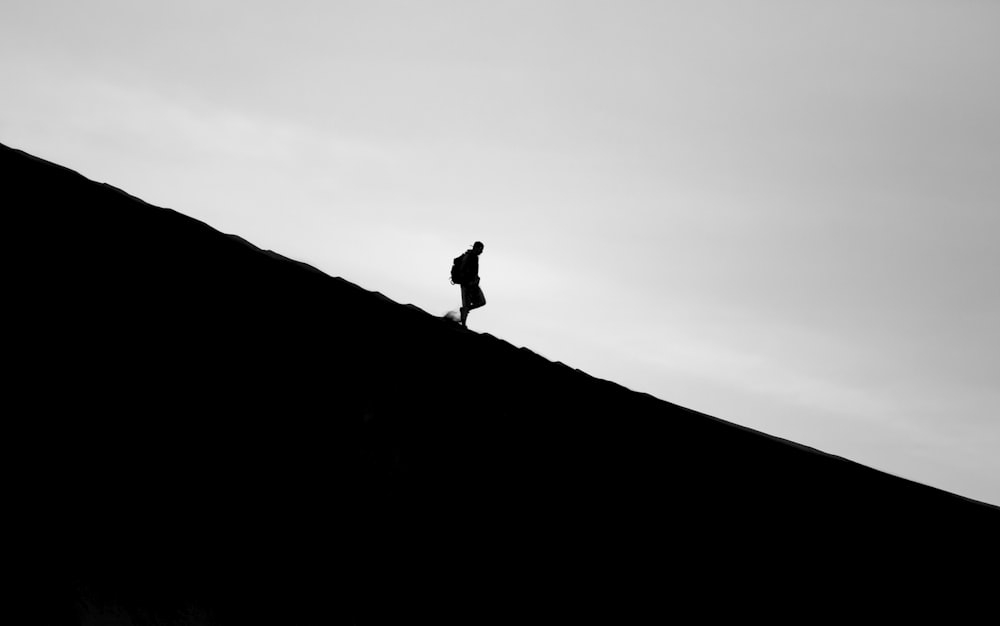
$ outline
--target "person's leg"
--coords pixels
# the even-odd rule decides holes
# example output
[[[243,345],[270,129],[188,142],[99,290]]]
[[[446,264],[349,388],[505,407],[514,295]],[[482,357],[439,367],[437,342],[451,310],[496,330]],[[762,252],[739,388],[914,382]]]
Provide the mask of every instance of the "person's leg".
[[[469,311],[477,309],[485,305],[486,301],[483,292],[477,284],[469,287],[466,301],[464,304]]]
[[[462,305],[460,309],[460,322],[462,326],[466,326],[467,317],[470,309],[469,296],[469,288],[465,285],[461,285],[461,293]]]

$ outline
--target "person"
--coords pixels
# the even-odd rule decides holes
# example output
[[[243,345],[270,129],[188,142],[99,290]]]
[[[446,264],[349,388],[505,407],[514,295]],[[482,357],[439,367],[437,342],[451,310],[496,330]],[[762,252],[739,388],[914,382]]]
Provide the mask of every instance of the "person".
[[[484,244],[478,241],[473,244],[472,248],[462,255],[461,266],[461,278],[460,282],[462,305],[460,309],[460,322],[463,327],[467,326],[468,313],[472,310],[484,306],[486,302],[483,292],[479,285],[480,281],[479,272],[479,257],[484,249]]]

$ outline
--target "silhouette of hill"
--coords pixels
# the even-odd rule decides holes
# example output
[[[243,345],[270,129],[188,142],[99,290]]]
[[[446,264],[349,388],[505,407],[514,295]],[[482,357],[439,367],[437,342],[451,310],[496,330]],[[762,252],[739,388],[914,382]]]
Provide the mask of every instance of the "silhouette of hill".
[[[638,393],[374,293],[184,216],[20,151],[0,146],[8,245],[13,244],[8,286],[10,376],[8,504],[19,529],[10,537],[28,555],[18,566],[21,597],[33,623],[127,624],[628,623],[674,620],[802,622],[833,617],[898,619],[990,609],[996,591],[1000,510]]]

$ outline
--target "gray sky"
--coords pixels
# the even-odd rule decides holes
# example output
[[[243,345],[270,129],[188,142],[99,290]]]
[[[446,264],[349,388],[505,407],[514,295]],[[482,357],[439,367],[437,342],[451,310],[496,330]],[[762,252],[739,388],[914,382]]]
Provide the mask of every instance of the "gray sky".
[[[1000,3],[978,0],[407,1],[3,0],[0,15],[0,141],[61,164],[372,289],[439,315],[458,306],[458,290],[447,283],[450,260],[478,238],[486,243],[481,272],[489,306],[470,315],[470,326],[637,390],[949,491],[1000,505],[1000,250],[1000,81]]]

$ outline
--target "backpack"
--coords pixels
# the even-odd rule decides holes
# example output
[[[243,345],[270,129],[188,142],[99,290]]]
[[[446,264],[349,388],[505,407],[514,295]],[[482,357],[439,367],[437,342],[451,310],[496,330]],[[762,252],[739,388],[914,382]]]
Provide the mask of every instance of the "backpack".
[[[466,253],[464,253],[453,260],[453,264],[451,268],[451,280],[452,284],[462,284],[465,278],[465,261]]]

